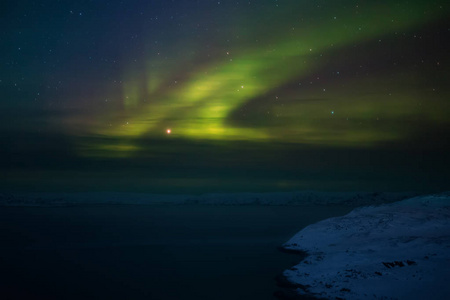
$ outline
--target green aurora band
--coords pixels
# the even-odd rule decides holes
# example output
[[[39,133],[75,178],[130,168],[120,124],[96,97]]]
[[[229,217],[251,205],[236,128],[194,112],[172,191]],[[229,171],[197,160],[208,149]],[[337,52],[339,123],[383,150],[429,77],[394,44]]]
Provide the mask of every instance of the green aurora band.
[[[308,85],[311,78],[333,59],[333,53],[360,43],[373,41],[414,29],[444,17],[446,13],[440,6],[427,1],[405,2],[392,4],[368,3],[355,14],[355,8],[324,11],[320,18],[301,26],[279,26],[272,29],[265,40],[263,31],[271,24],[262,27],[249,26],[243,36],[257,40],[253,43],[238,41],[228,47],[220,47],[209,61],[195,64],[196,57],[188,51],[168,60],[162,60],[159,56],[147,58],[143,73],[131,69],[126,74],[123,83],[123,106],[98,114],[85,130],[84,134],[98,139],[87,140],[81,138],[77,140],[79,153],[86,156],[128,157],[141,150],[139,140],[155,137],[159,138],[230,141],[284,142],[338,147],[343,146],[360,147],[401,139],[409,134],[409,129],[392,122],[386,122],[373,125],[379,119],[387,120],[417,118],[445,124],[447,118],[445,111],[449,111],[446,99],[448,95],[435,96],[436,106],[421,107],[422,97],[433,97],[432,91],[424,91],[420,95],[408,88],[418,80],[406,70],[396,70],[395,76],[387,78],[382,74],[346,79],[345,85],[338,75],[323,85],[319,80],[313,85]],[[280,17],[285,24],[296,17],[294,4],[284,10]],[[262,117],[250,124],[244,117],[258,114]],[[244,111],[256,101],[261,103],[256,111]],[[300,90],[282,88],[294,84],[302,85]],[[243,118],[236,118],[240,111]],[[170,136],[166,132],[167,128],[171,130]]]

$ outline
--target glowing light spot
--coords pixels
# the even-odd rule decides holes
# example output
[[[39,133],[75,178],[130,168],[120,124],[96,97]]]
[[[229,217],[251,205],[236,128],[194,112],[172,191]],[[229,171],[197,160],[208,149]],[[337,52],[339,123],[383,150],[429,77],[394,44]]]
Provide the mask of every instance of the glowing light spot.
[[[171,134],[171,129],[167,129],[166,132],[167,134]]]

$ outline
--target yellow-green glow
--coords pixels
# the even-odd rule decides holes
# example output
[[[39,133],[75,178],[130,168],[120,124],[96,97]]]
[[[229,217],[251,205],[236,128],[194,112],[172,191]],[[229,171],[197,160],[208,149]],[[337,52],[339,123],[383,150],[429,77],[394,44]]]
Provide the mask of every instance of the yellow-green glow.
[[[290,32],[280,31],[279,38],[273,45],[249,46],[224,54],[221,58],[193,70],[179,70],[174,62],[164,72],[156,61],[152,61],[146,66],[144,87],[142,88],[140,73],[131,71],[123,84],[123,110],[113,117],[107,116],[99,118],[99,123],[89,129],[92,134],[124,140],[119,146],[102,143],[98,145],[79,146],[84,155],[104,155],[107,151],[110,156],[125,157],[140,149],[135,142],[143,137],[162,136],[167,134],[167,128],[171,129],[170,138],[225,140],[279,141],[295,143],[330,145],[348,145],[359,146],[398,139],[407,134],[400,128],[387,128],[383,125],[367,127],[367,121],[358,123],[359,119],[372,119],[376,123],[381,118],[387,119],[402,116],[420,116],[426,118],[438,118],[435,114],[422,111],[419,106],[421,100],[403,90],[398,90],[390,95],[373,94],[369,96],[354,94],[347,88],[331,87],[326,95],[334,99],[328,110],[320,101],[301,101],[305,99],[321,97],[316,93],[311,95],[293,94],[283,94],[284,100],[290,100],[281,106],[276,102],[266,105],[268,114],[275,117],[255,127],[229,121],[232,113],[252,100],[263,98],[293,80],[301,80],[313,75],[325,62],[319,59],[321,53],[348,46],[359,41],[373,39],[382,35],[393,34],[399,30],[416,26],[436,17],[441,12],[429,11],[426,3],[407,6],[387,5],[374,5],[369,8],[370,12],[355,16],[343,11],[338,15],[346,21],[336,24],[332,16],[308,28],[293,28]],[[277,118],[283,120],[283,125],[280,129],[274,123]],[[177,72],[184,73],[181,80],[170,79],[177,78]],[[355,87],[365,83],[354,81]],[[387,80],[380,80],[378,84],[386,84]]]

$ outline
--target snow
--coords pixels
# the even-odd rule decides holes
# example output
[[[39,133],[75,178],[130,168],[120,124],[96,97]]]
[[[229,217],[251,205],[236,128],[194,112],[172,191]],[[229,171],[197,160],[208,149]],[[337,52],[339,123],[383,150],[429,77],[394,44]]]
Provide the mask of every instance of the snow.
[[[289,282],[297,285],[296,292],[302,295],[332,299],[450,299],[450,286],[448,282],[450,278],[450,193],[417,197],[386,205],[359,208],[342,217],[331,218],[309,226],[299,232],[283,245],[284,249],[302,251],[309,254],[301,263],[282,273]]]
[[[295,206],[326,205],[345,205],[351,207],[373,205],[356,209],[344,216],[328,219],[304,228],[283,246],[286,250],[303,251],[309,254],[302,262],[283,273],[287,280],[297,286],[295,290],[297,294],[330,299],[450,299],[450,206],[450,193],[410,198],[412,193],[321,192],[304,191],[300,192],[266,193],[240,193],[192,195],[165,195],[138,193],[115,193],[107,192],[73,193],[0,193],[0,206],[45,206],[102,205],[189,205],[193,204],[210,205],[290,205]]]

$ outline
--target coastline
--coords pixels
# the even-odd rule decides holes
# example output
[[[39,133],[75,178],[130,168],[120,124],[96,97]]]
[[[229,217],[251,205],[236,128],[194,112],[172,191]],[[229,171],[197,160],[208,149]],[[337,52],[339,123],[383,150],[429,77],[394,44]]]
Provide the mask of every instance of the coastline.
[[[311,299],[332,298],[353,299],[370,298],[421,299],[425,296],[446,297],[450,296],[450,289],[442,278],[450,278],[450,193],[418,197],[380,206],[358,208],[344,216],[324,220],[304,228],[282,246],[286,252],[304,251],[307,255],[300,263],[285,271],[279,281],[282,286],[289,291],[279,299]]]
[[[260,252],[276,252],[286,256],[279,261],[288,262],[276,265],[272,261],[274,272],[269,275],[275,287],[271,293],[278,299],[319,299],[328,298],[326,291],[309,292],[314,285],[303,278],[295,278],[295,274],[310,273],[312,278],[317,270],[327,278],[327,271],[343,267],[333,263],[332,249],[339,249],[338,262],[344,259],[346,249],[355,261],[379,250],[373,246],[384,246],[376,238],[372,244],[365,242],[364,237],[382,230],[381,240],[386,239],[387,230],[394,225],[398,228],[399,224],[415,225],[410,220],[419,220],[417,224],[429,224],[430,212],[434,220],[447,224],[448,194],[417,197],[370,207],[355,206],[355,199],[364,204],[373,199],[373,192],[368,199],[357,197],[358,193],[351,194],[351,198],[335,197],[331,203],[325,203],[327,194],[306,198],[302,203],[301,198],[292,198],[293,193],[274,196],[248,193],[230,199],[229,195],[178,196],[161,203],[160,198],[150,199],[144,195],[128,198],[121,194],[114,198],[107,194],[92,203],[88,201],[99,194],[92,194],[77,201],[62,197],[56,198],[37,196],[17,198],[21,201],[2,204],[7,238],[11,238],[12,249],[2,249],[6,253],[14,248],[33,254],[49,251],[83,253],[90,249],[96,252],[100,249],[135,249],[142,248],[155,249],[162,246],[186,247],[192,255],[198,255],[194,248],[201,246],[200,240],[209,239],[207,249],[221,249],[220,243],[238,243],[247,248],[256,242],[258,246],[247,255],[254,255]],[[369,273],[379,281],[407,269],[418,270],[425,262],[404,251],[403,257],[378,257],[376,268],[382,269],[358,270],[358,266],[352,266],[344,269],[346,278],[358,280]],[[421,238],[411,238],[406,228],[397,243],[418,246]],[[341,286],[337,297],[348,299],[361,298],[350,294],[355,292],[354,288]],[[251,256],[241,257],[242,253],[250,251],[235,248],[228,244],[230,251],[243,262],[247,263]],[[299,227],[305,227],[286,243],[277,249],[274,242],[284,236],[285,241],[297,231]],[[103,230],[93,235],[97,229],[79,232],[85,227],[98,223]],[[26,233],[27,239],[8,234],[8,230]],[[353,249],[355,240],[366,245],[369,249]],[[265,242],[262,238],[271,238],[272,250],[264,249]],[[108,259],[105,269],[114,266],[114,260]],[[345,244],[349,237],[344,232],[350,233],[354,243]],[[226,260],[224,266],[229,267],[228,254],[222,253]],[[66,230],[78,233],[66,237]],[[264,268],[265,261],[261,260],[258,267]],[[203,249],[204,255],[214,255]],[[240,270],[228,270],[229,275]],[[21,219],[27,222],[22,225],[17,221]],[[434,261],[436,257],[430,256],[428,261]],[[280,268],[293,267],[283,272]],[[403,218],[401,213],[413,218]],[[307,240],[306,235],[315,237]],[[219,267],[216,276],[222,272]],[[198,257],[199,262],[205,257]],[[48,255],[43,260],[48,260]]]

